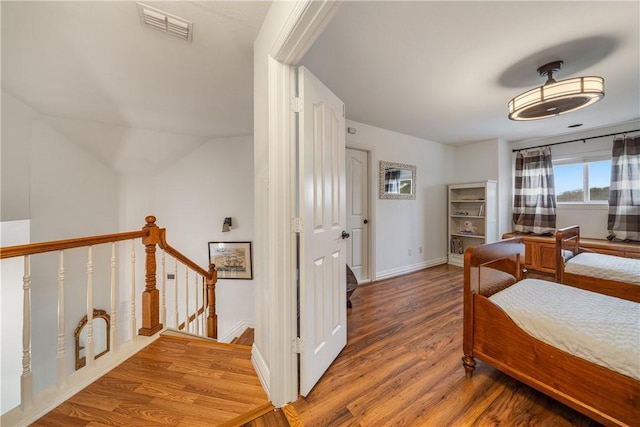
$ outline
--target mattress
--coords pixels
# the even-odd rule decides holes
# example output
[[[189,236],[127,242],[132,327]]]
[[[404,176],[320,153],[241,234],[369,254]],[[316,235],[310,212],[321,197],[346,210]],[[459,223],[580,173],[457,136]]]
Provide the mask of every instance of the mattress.
[[[568,273],[599,278],[640,285],[640,259],[634,259],[596,253],[580,253],[566,263],[564,271]]]
[[[502,308],[519,327],[532,336],[550,345],[573,355],[636,379],[640,381],[640,303],[633,302],[547,281],[535,279],[525,279],[508,288],[497,293],[489,298],[492,302]]]
[[[486,296],[490,296],[510,286],[518,280],[512,275],[503,271],[483,266],[479,270],[479,282],[481,285],[480,294]]]

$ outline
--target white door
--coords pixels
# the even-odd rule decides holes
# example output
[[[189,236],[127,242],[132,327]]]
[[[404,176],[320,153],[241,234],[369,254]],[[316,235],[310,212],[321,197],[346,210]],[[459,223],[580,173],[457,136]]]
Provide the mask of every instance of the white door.
[[[346,171],[347,199],[346,203],[347,209],[347,232],[351,235],[347,242],[347,263],[351,268],[359,282],[368,281],[368,210],[368,153],[362,150],[346,149]]]
[[[345,123],[343,102],[338,98],[305,68],[301,67],[298,72],[298,90],[302,105],[299,115],[299,151],[300,215],[302,224],[300,238],[300,394],[306,396],[324,373],[346,344],[346,237],[345,174]]]

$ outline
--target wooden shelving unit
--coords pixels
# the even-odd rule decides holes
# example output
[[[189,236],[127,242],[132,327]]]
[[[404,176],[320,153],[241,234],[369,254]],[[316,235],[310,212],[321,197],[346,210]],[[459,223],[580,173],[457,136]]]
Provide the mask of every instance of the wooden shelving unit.
[[[448,262],[454,265],[463,266],[464,258],[464,251],[469,247],[498,240],[497,231],[497,181],[484,181],[475,183],[461,184],[449,184],[448,189]]]

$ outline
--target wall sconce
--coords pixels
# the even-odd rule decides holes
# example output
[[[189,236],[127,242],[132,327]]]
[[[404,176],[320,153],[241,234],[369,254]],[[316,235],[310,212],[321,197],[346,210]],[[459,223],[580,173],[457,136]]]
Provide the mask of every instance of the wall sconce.
[[[222,232],[226,232],[230,231],[230,227],[232,226],[232,218],[230,217],[225,217],[222,228]]]

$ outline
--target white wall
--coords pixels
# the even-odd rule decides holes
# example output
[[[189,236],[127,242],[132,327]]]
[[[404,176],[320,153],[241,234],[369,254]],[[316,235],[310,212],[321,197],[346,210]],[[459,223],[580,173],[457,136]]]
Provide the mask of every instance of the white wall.
[[[580,224],[581,230],[581,236],[586,237],[603,239],[608,235],[607,226],[608,207],[606,205],[588,206],[581,204],[559,204],[557,210],[557,228]],[[622,133],[635,129],[640,129],[640,121],[629,122],[629,123],[559,136],[541,139],[524,141],[513,144],[512,149],[519,149],[589,137],[614,133]],[[552,157],[557,158],[604,151],[610,153],[612,148],[613,136],[588,140],[584,142],[580,141],[557,145],[551,147]],[[512,157],[514,162],[512,168],[515,168],[515,153]]]
[[[77,142],[76,137],[87,133],[74,131],[72,121],[65,124],[65,134],[74,135],[74,142],[52,127],[50,118],[41,115],[18,100],[3,93],[2,107],[2,195],[3,217],[23,217],[31,220],[31,242],[36,242],[142,229],[145,216],[152,214],[158,216],[158,225],[167,229],[169,243],[205,267],[208,263],[208,240],[253,240],[253,146],[251,137],[231,138],[213,140],[197,146],[196,151],[174,162],[158,174],[146,170],[142,173],[120,175]],[[57,345],[57,284],[58,254],[33,256],[32,265],[32,299],[33,313],[32,354],[35,392],[42,390],[55,381],[55,357]],[[66,337],[67,371],[74,372],[74,352],[73,331],[86,310],[87,250],[67,250],[65,254]],[[217,293],[220,335],[232,334],[252,324],[254,316],[253,281],[220,280]],[[95,247],[94,252],[94,307],[109,309],[108,284],[110,255],[104,253],[105,249]],[[129,278],[120,277],[119,328],[120,341],[128,338]],[[143,254],[137,253],[137,295],[144,289]],[[222,233],[222,218],[232,216],[235,224],[230,233]],[[120,251],[119,264],[129,263],[129,248]],[[128,139],[137,132],[122,132]],[[191,143],[193,138],[186,136],[185,141]],[[91,125],[79,123],[82,128]],[[88,141],[88,147],[96,141]]]
[[[511,150],[510,144],[502,140],[488,140],[455,147],[455,165],[452,170],[451,183],[467,183],[494,180],[498,181],[498,239],[506,232],[511,231],[512,191]]]
[[[30,170],[31,242],[38,242],[109,233],[117,230],[118,194],[117,176],[106,166],[98,161],[82,148],[71,142],[44,123],[36,120],[32,122],[32,146]],[[45,254],[32,257],[32,304],[33,308],[32,341],[32,353],[35,392],[55,383],[55,358],[57,343],[57,284],[55,279],[59,263],[57,254]],[[74,369],[73,359],[74,351],[73,331],[86,312],[87,263],[88,257],[86,250],[65,250],[65,297],[67,370],[72,373]],[[94,300],[94,308],[109,309],[109,290],[110,256],[107,247],[97,247],[93,249]]]
[[[236,137],[210,140],[157,175],[155,184],[157,205],[155,213],[159,227],[167,228],[167,242],[203,267],[208,265],[208,241],[252,241],[254,236],[253,145],[253,137]],[[227,341],[242,333],[245,328],[254,326],[254,291],[253,280],[218,279],[216,296],[217,311],[219,318],[218,333],[221,340]],[[225,217],[233,217],[231,231],[222,233],[222,224]]]
[[[373,222],[376,242],[375,251],[375,279],[379,280],[434,265],[445,263],[447,250],[446,209],[447,186],[454,159],[454,149],[448,146],[349,120],[346,126],[356,128],[357,134],[347,134],[347,146],[370,147],[374,167],[373,176],[378,177],[379,161],[388,161],[416,165],[416,200],[397,200],[379,199],[378,180],[373,178],[371,184],[375,202]]]
[[[500,239],[502,235],[513,230],[512,229],[513,197],[513,185],[514,181],[512,167],[512,149],[511,144],[503,140],[498,140],[498,177],[498,236]]]
[[[24,264],[21,258],[13,258],[0,261],[1,278],[0,301],[0,322],[2,342],[2,351],[0,363],[0,376],[1,380],[0,399],[0,413],[4,413],[8,410],[13,408],[20,403],[20,378],[22,370],[22,328],[15,325],[22,325],[22,300],[23,296],[22,277],[24,270]],[[30,224],[29,220],[0,222],[0,247],[29,244],[29,232]],[[18,351],[5,351],[14,348]]]
[[[29,162],[31,147],[31,121],[38,116],[37,112],[7,93],[3,91],[1,92],[2,100],[1,153],[1,166],[0,217],[2,221],[28,219],[30,214],[29,207]]]
[[[3,182],[2,205],[7,216],[30,220],[30,242],[38,242],[114,232],[117,228],[118,192],[117,176],[107,167],[81,147],[73,143],[43,122],[40,115],[17,99],[3,93],[2,122],[8,124],[7,129],[3,126],[2,156],[3,165],[2,178]],[[32,320],[32,368],[34,375],[34,391],[40,391],[55,382],[55,357],[57,350],[57,275],[59,262],[57,253],[31,256]],[[74,364],[73,330],[86,311],[87,251],[69,250],[65,252],[65,279],[67,315],[65,324],[67,364],[67,371],[72,373]],[[104,262],[96,261],[94,265],[94,277],[97,284],[108,276],[108,256]],[[108,293],[96,291],[94,297],[94,307],[107,307]],[[22,313],[22,299],[14,302]],[[100,249],[93,251],[97,260],[100,256]],[[20,352],[21,346],[14,349]],[[11,349],[3,346],[3,350]]]

